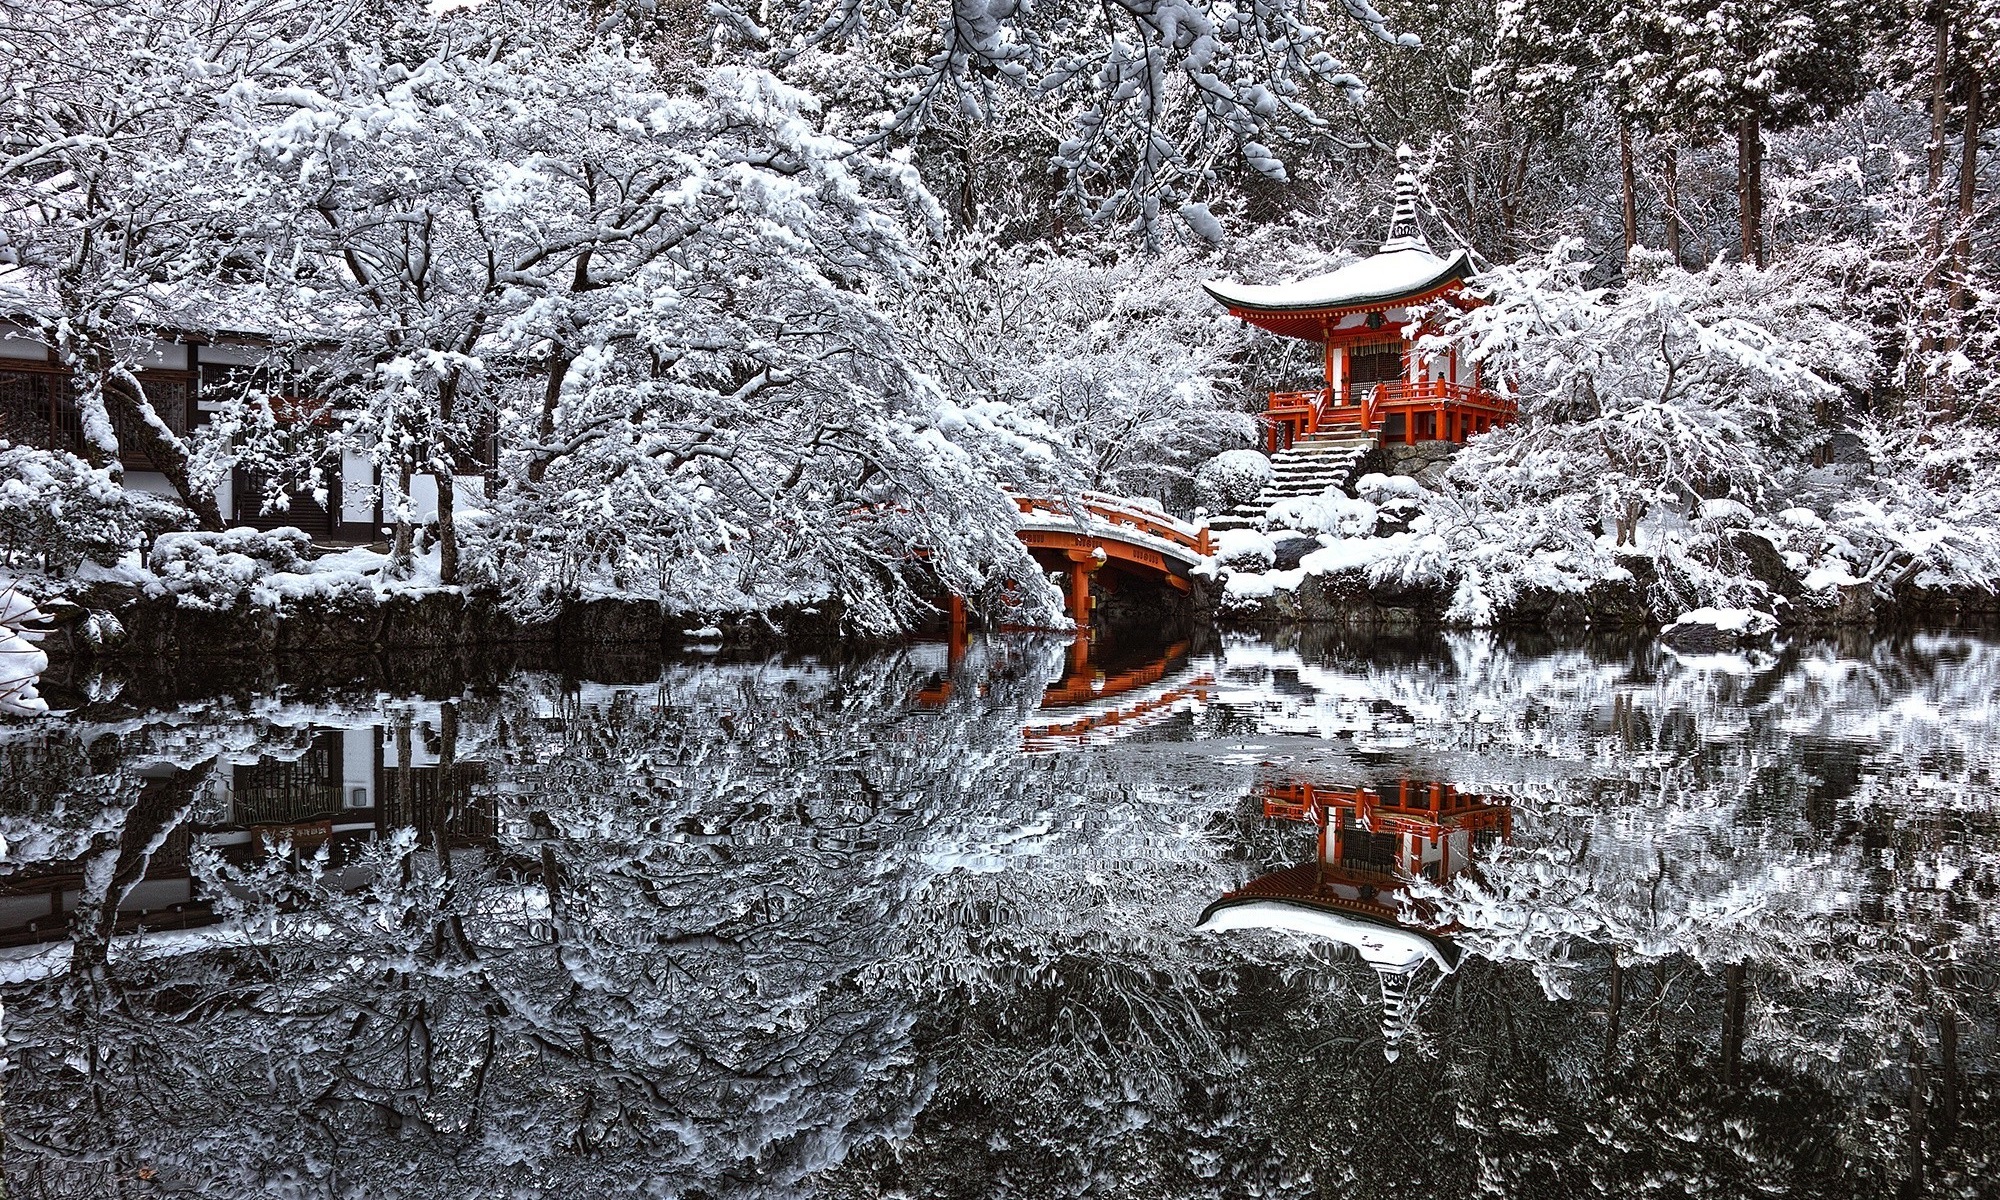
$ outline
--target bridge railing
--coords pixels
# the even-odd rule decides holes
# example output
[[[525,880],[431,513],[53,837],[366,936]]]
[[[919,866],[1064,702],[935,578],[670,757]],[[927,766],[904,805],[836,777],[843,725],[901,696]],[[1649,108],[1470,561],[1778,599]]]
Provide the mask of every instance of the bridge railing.
[[[1023,515],[1042,512],[1057,516],[1075,518],[1072,503],[1089,515],[1115,528],[1128,528],[1181,547],[1204,558],[1212,554],[1210,532],[1205,524],[1199,526],[1180,521],[1157,511],[1139,507],[1125,498],[1085,490],[1072,500],[1058,497],[1011,493],[1018,509]]]

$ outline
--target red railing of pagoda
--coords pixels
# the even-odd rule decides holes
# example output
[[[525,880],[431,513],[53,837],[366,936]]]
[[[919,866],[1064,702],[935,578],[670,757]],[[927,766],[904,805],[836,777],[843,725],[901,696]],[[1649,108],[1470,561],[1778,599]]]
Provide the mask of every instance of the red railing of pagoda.
[[[1269,449],[1281,449],[1297,439],[1323,431],[1348,430],[1379,434],[1389,416],[1403,414],[1403,441],[1437,440],[1461,443],[1476,434],[1512,422],[1519,414],[1514,401],[1470,385],[1442,380],[1385,382],[1360,389],[1345,389],[1337,396],[1328,388],[1270,393],[1266,416]]]
[[[1262,790],[1265,817],[1324,824],[1328,810],[1347,812],[1379,831],[1401,828],[1429,828],[1448,821],[1455,826],[1471,829],[1491,828],[1509,832],[1511,825],[1511,805],[1505,800],[1483,794],[1465,793],[1446,783],[1404,780],[1384,788],[1348,788],[1322,787],[1307,783],[1267,783]]]

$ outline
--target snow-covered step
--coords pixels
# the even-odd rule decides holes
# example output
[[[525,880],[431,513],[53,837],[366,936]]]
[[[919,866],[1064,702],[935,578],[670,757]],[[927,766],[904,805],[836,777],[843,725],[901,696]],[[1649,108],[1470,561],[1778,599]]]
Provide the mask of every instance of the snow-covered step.
[[[1210,529],[1220,531],[1263,526],[1272,506],[1282,501],[1317,496],[1331,489],[1345,489],[1358,465],[1377,444],[1376,436],[1354,432],[1339,432],[1302,439],[1271,456],[1272,473],[1256,500],[1236,505],[1232,510],[1210,519]]]

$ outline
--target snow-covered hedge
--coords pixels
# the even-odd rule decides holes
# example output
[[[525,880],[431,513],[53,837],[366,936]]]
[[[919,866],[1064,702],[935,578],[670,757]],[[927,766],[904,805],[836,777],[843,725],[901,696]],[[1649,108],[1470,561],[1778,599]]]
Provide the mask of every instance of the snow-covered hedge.
[[[272,604],[282,596],[339,589],[358,581],[351,571],[329,570],[314,573],[309,536],[294,527],[262,531],[245,527],[218,533],[197,532],[165,534],[156,540],[146,564],[160,586],[191,607],[228,608],[244,604]],[[343,556],[368,555],[365,550]]]

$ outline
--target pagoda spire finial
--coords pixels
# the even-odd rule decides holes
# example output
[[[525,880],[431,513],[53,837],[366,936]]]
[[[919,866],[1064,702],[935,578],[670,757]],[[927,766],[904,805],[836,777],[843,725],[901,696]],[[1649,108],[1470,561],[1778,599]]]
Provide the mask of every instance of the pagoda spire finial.
[[[1394,185],[1395,200],[1387,240],[1379,247],[1383,253],[1411,249],[1430,251],[1417,218],[1419,192],[1416,171],[1416,157],[1409,144],[1403,143],[1397,148],[1398,170]]]
[[[1413,1001],[1411,996],[1414,968],[1392,969],[1377,965],[1375,969],[1380,983],[1383,1004],[1380,1021],[1384,1058],[1393,1063],[1398,1059],[1402,1042],[1414,1023],[1416,1011],[1422,1002],[1421,996]]]

